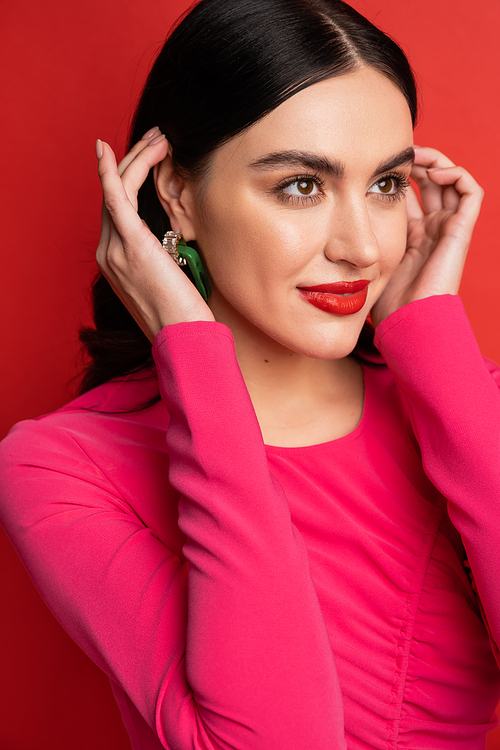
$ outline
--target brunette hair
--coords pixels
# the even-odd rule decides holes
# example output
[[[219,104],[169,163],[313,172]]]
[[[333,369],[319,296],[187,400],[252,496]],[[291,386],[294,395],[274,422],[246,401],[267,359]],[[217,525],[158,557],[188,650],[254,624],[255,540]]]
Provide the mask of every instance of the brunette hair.
[[[350,72],[363,65],[373,68],[394,82],[406,98],[414,124],[417,112],[417,98],[414,78],[407,57],[395,42],[342,0],[202,0],[183,15],[167,39],[150,72],[133,120],[129,142],[131,147],[151,127],[158,125],[172,145],[174,167],[184,177],[199,180],[205,175],[213,152],[221,145],[251,126],[294,94],[318,81]],[[97,275],[93,287],[94,328],[84,328],[79,334],[90,360],[80,388],[82,393],[114,377],[133,372],[152,364],[150,343],[102,275]],[[138,202],[140,215],[159,239],[170,229],[169,220],[157,197],[151,171],[139,193]]]

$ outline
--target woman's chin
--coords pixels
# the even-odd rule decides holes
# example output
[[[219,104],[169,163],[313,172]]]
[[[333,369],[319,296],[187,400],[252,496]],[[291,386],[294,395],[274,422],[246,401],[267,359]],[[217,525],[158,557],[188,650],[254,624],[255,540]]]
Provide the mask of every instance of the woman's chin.
[[[350,325],[330,326],[325,329],[318,328],[303,332],[295,331],[295,335],[284,336],[270,330],[265,333],[272,339],[294,353],[314,359],[341,359],[350,355],[356,346],[362,328],[366,319],[364,315],[355,325],[353,320]]]

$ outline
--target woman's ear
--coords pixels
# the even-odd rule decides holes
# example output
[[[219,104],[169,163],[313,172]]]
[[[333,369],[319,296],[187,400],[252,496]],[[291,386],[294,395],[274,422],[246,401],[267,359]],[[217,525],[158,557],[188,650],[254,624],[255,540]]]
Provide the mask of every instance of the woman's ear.
[[[195,240],[196,236],[195,226],[196,222],[195,186],[192,182],[187,182],[176,173],[172,161],[172,149],[170,145],[165,160],[154,166],[154,179],[158,197],[165,211],[169,217],[171,226],[173,231],[180,232],[186,241]]]

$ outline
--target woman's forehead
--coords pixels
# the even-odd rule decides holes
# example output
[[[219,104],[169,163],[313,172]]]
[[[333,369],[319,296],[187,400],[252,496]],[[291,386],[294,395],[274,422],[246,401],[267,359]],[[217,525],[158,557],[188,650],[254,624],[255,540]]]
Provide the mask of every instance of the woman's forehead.
[[[345,75],[327,79],[311,85],[292,96],[242,134],[223,145],[218,151],[218,165],[246,166],[263,161],[271,155],[283,152],[305,152],[325,157],[328,161],[345,163],[362,157],[368,161],[378,162],[402,151],[412,145],[412,124],[410,111],[404,95],[393,82],[372,68],[364,67]]]

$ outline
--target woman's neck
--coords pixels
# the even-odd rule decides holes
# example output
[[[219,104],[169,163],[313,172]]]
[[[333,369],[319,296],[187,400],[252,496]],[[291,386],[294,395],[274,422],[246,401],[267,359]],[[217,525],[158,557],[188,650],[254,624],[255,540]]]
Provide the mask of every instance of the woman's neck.
[[[237,359],[251,398],[266,444],[286,447],[312,445],[336,439],[352,432],[360,421],[363,409],[364,389],[362,369],[358,362],[348,357],[336,360],[317,359],[291,351],[253,327],[246,319],[236,320],[233,315],[231,321],[219,320],[230,326],[234,337]]]

